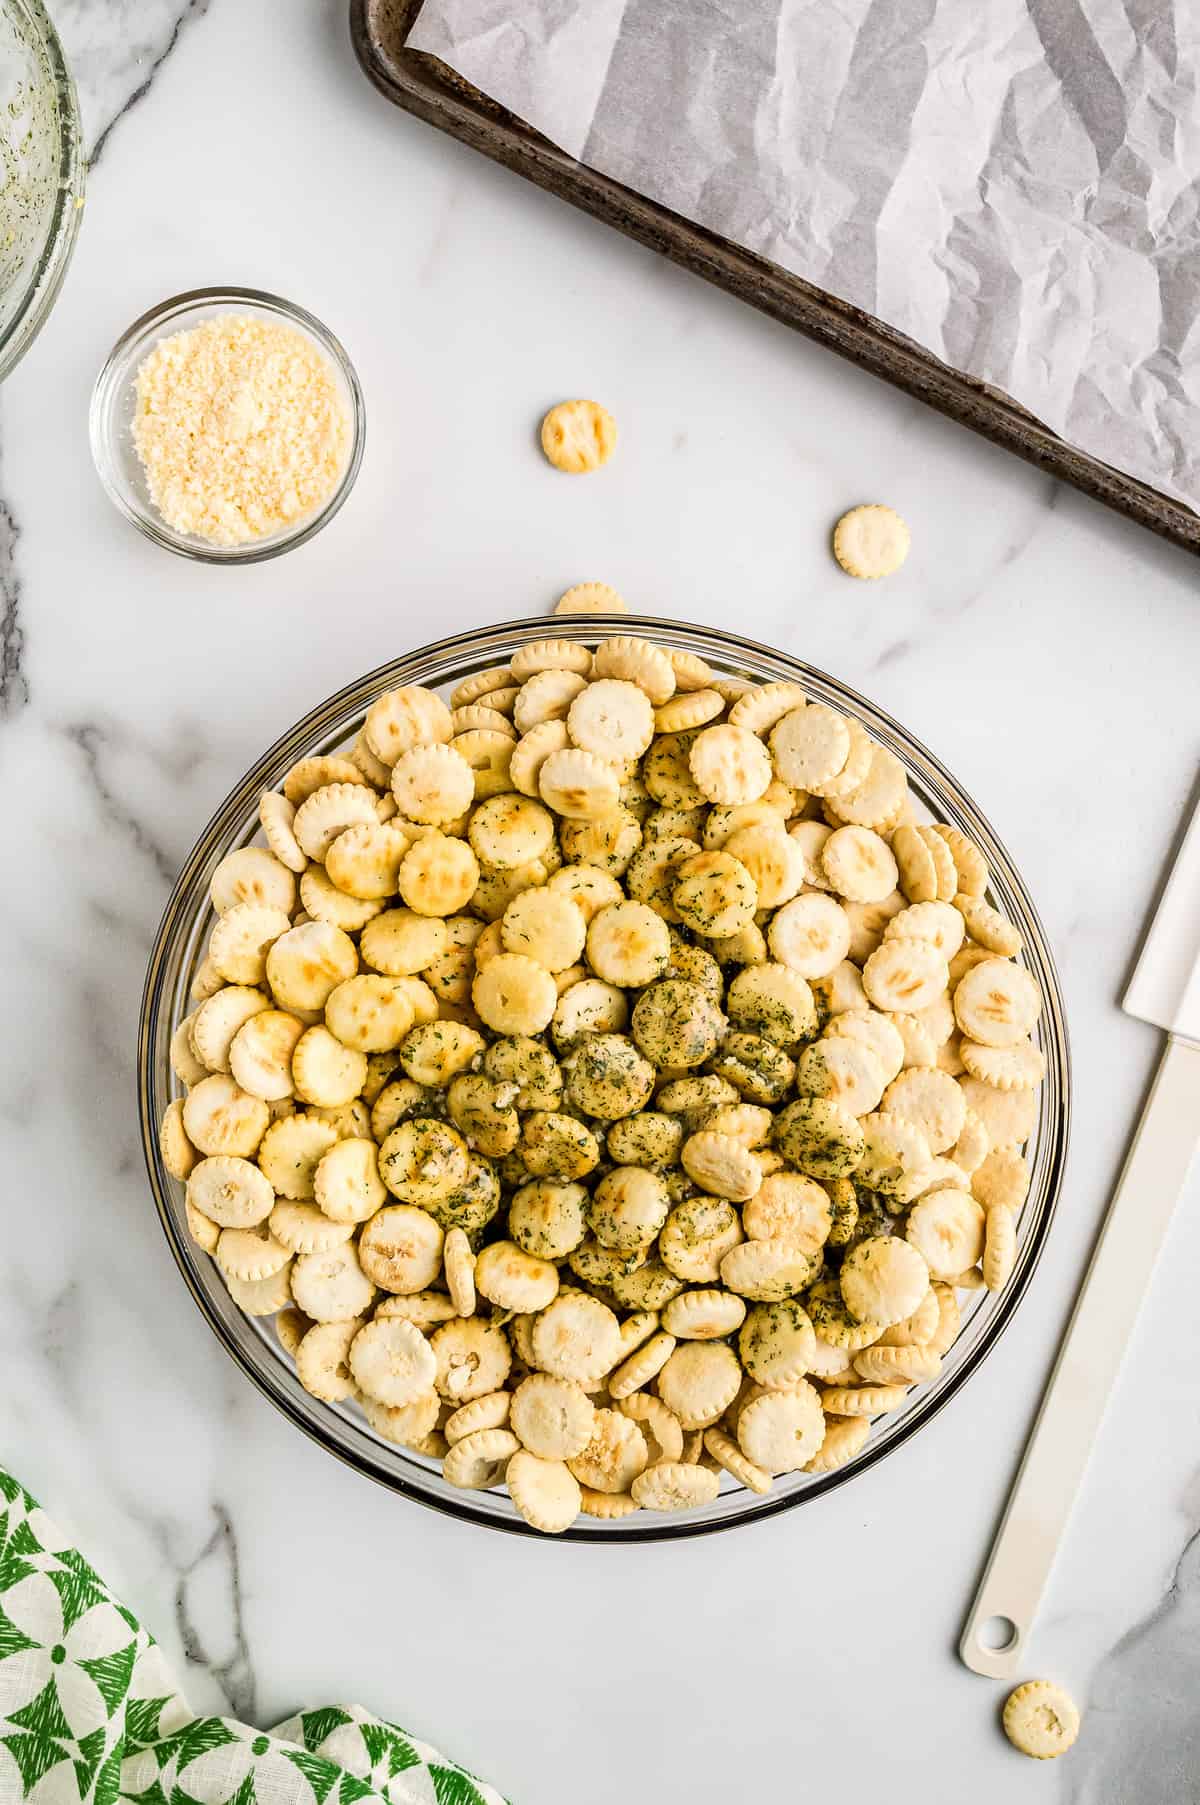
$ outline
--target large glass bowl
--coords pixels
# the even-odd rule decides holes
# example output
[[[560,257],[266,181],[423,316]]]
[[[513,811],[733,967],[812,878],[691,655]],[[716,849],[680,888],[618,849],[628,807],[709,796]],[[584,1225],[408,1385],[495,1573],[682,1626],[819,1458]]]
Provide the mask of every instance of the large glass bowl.
[[[1029,1195],[1019,1217],[1016,1265],[1002,1293],[962,1293],[963,1326],[935,1381],[913,1389],[902,1409],[877,1421],[858,1458],[830,1475],[781,1477],[766,1497],[750,1493],[727,1477],[714,1504],[674,1516],[641,1512],[614,1522],[581,1517],[567,1535],[577,1541],[613,1544],[706,1533],[763,1519],[847,1484],[908,1440],[958,1393],[1010,1323],[1044,1247],[1063,1173],[1068,1138],[1070,1090],[1068,1039],[1059,980],[1033,902],[989,823],[939,762],[889,717],[838,681],[779,652],[712,629],[624,615],[508,623],[438,642],[384,665],[320,705],[270,748],[223,803],[191,851],[170,899],[151,954],[142,1008],[138,1057],[140,1114],[146,1163],[161,1221],[183,1277],[211,1327],[237,1364],[296,1426],[346,1463],[404,1495],[473,1523],[533,1535],[504,1493],[459,1491],[444,1481],[434,1462],[376,1437],[355,1405],[322,1404],[303,1389],[269,1319],[250,1319],[233,1303],[212,1260],[191,1242],[185,1222],[183,1189],[165,1170],[158,1147],[158,1125],[165,1106],[181,1089],[169,1070],[168,1047],[174,1027],[189,1010],[189,987],[214,921],[207,890],[215,866],[230,849],[256,840],[260,791],[278,786],[286,770],[303,755],[336,751],[351,744],[371,703],[383,689],[417,682],[446,692],[477,671],[505,662],[518,647],[554,631],[591,645],[614,632],[634,632],[705,657],[721,676],[798,681],[811,697],[858,716],[873,736],[903,760],[917,804],[975,839],[991,867],[990,901],[1020,928],[1025,944],[1023,960],[1040,986],[1045,1003],[1037,1034],[1047,1065],[1035,1135],[1027,1151],[1033,1175]]]
[[[39,0],[0,0],[0,381],[8,374],[29,346],[53,305],[67,268],[81,216],[85,165],[77,97],[57,36]]]

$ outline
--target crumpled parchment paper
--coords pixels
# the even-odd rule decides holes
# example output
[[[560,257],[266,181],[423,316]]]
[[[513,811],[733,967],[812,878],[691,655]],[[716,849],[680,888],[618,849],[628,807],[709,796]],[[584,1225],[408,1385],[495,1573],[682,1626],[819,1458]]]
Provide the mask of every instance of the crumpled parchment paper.
[[[1200,0],[425,0],[408,45],[432,53],[581,161],[870,313],[958,369],[1003,390],[1072,444],[1196,508],[1200,495]]]

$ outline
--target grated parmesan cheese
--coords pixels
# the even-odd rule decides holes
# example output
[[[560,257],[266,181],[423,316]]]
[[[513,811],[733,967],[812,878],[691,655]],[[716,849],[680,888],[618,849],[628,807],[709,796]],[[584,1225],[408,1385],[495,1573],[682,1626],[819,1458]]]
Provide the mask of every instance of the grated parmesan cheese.
[[[228,313],[161,340],[138,368],[133,436],[154,505],[170,527],[223,546],[237,546],[295,525],[329,499],[346,464],[350,441],[350,420],[330,361],[308,336],[287,323]]]

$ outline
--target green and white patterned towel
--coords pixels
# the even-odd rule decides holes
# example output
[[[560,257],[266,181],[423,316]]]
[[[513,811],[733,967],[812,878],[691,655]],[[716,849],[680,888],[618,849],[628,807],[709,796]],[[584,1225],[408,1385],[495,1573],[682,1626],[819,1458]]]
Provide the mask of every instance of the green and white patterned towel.
[[[505,1805],[499,1794],[397,1726],[350,1705],[304,1711],[266,1733],[226,1717],[196,1717],[169,1672],[162,1651],[25,1490],[0,1467],[0,1805],[106,1805],[137,1801],[141,1805],[401,1805]]]

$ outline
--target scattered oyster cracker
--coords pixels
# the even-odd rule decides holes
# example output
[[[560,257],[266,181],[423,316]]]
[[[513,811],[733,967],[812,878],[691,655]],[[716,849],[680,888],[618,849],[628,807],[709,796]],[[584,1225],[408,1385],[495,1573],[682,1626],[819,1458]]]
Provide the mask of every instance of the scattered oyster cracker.
[[[599,468],[609,460],[616,446],[617,428],[612,415],[597,402],[585,399],[563,401],[551,408],[542,420],[540,431],[541,445],[547,460],[557,469],[570,474],[587,473]]]
[[[881,504],[866,504],[851,509],[840,518],[834,528],[832,546],[835,558],[846,573],[860,579],[875,580],[893,573],[904,563],[910,549],[911,535],[906,522],[893,509]]]
[[[1069,1694],[1062,1688],[1047,1680],[1035,1680],[1020,1685],[1010,1694],[1003,1709],[1002,1723],[1005,1734],[1012,1745],[1020,1752],[1035,1759],[1053,1759],[1067,1752],[1077,1739],[1080,1725],[1079,1711]]]

